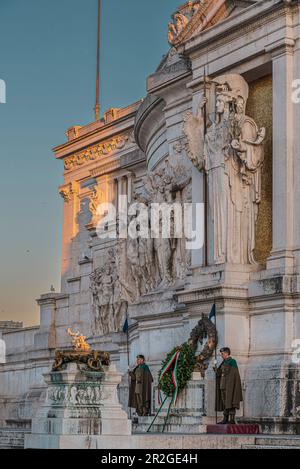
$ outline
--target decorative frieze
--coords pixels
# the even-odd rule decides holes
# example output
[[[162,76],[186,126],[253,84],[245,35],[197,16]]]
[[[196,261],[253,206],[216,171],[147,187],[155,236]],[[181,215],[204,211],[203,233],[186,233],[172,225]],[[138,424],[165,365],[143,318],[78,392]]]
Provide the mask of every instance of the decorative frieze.
[[[47,392],[47,400],[54,405],[62,404],[69,405],[96,405],[100,406],[102,401],[100,388],[98,382],[94,383],[76,385],[62,386],[61,385],[50,387]]]
[[[69,171],[77,168],[88,162],[96,160],[109,155],[115,151],[120,150],[124,148],[127,142],[132,142],[132,133],[125,133],[125,134],[117,136],[103,143],[95,145],[91,147],[85,149],[66,158],[64,162],[64,167],[66,171]]]

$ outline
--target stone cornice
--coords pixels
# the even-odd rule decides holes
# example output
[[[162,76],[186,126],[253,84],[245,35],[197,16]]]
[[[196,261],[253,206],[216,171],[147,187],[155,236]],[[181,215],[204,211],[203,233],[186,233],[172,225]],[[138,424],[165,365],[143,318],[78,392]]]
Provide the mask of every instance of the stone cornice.
[[[128,130],[133,127],[133,123],[136,112],[142,100],[124,109],[120,109],[118,113],[123,112],[122,117],[105,124],[101,122],[94,122],[82,127],[77,126],[78,130],[77,133],[78,137],[53,148],[53,151],[57,159],[63,158],[70,154],[80,150],[84,147],[88,146],[89,142],[96,143],[112,138],[117,135]]]
[[[128,168],[132,166],[136,166],[138,164],[146,161],[146,157],[144,153],[138,148],[137,149],[125,154],[120,156],[120,167],[123,169]]]
[[[294,47],[296,42],[293,38],[283,38],[279,40],[267,45],[265,49],[267,53],[271,53],[272,57],[274,58],[279,57],[286,54],[293,54]]]
[[[2,336],[16,333],[28,332],[33,330],[35,331],[40,329],[40,328],[39,324],[38,326],[31,326],[18,328],[11,330],[6,331],[2,331]]]
[[[93,177],[98,177],[112,172],[120,168],[120,163],[118,158],[117,160],[108,162],[90,170],[90,175]]]
[[[177,292],[178,301],[187,305],[192,304],[196,302],[200,304],[209,302],[213,301],[232,300],[243,302],[248,300],[248,291],[247,287],[242,287],[217,285],[210,287],[202,287],[196,288],[182,292]]]
[[[41,297],[36,300],[39,305],[52,304],[56,304],[56,301],[63,299],[67,299],[69,298],[69,294],[59,293],[50,293],[46,294],[41,295]]]

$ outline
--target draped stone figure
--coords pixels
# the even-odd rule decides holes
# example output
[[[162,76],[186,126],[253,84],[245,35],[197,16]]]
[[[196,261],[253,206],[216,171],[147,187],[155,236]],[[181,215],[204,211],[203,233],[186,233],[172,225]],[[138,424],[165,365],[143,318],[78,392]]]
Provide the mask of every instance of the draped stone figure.
[[[159,237],[154,238],[154,259],[157,270],[158,286],[162,288],[171,285],[178,279],[183,277],[188,267],[188,254],[185,248],[185,239],[183,235],[179,238],[174,238],[174,214],[171,212],[171,229],[170,238],[164,238],[161,231]],[[149,194],[148,196],[154,203],[170,205],[177,202],[183,206],[184,200],[183,191],[190,186],[191,175],[181,164],[171,165],[168,157],[162,166],[153,173],[148,176],[144,185],[145,189],[144,194],[145,199],[145,192]],[[162,221],[160,217],[159,223]]]
[[[238,239],[235,240],[236,250],[232,250],[232,257],[230,262],[235,263],[235,262],[256,264],[254,254],[255,244],[255,232],[259,206],[261,199],[261,176],[263,160],[263,148],[262,144],[266,133],[264,128],[258,129],[254,120],[245,115],[246,100],[243,96],[238,96],[236,102],[236,111],[234,123],[234,138],[231,143],[234,153],[234,158],[238,159],[239,167],[239,183],[241,180],[241,190],[243,194],[243,208],[240,221],[241,239],[242,246],[239,246]]]
[[[125,289],[119,276],[119,271],[116,261],[116,251],[111,248],[108,252],[107,257],[103,266],[96,269],[90,276],[90,288],[92,293],[93,319],[92,329],[95,334],[105,335],[111,332],[116,332],[120,330],[125,320],[128,304],[128,294],[124,291]]]
[[[188,141],[188,155],[195,166],[201,171],[205,171],[207,175],[208,186],[209,212],[213,226],[214,264],[230,263],[235,264],[255,264],[254,254],[255,242],[255,235],[259,204],[261,200],[261,173],[263,161],[263,147],[262,143],[265,137],[265,128],[259,129],[253,119],[246,116],[245,112],[249,91],[248,84],[240,75],[224,75],[215,79],[216,90],[215,103],[215,118],[212,123],[208,122],[207,132],[204,137],[204,107],[207,103],[207,98],[203,99],[199,107],[197,117],[190,113],[185,116],[184,131]]]
[[[156,170],[148,174],[143,180],[142,186],[134,191],[134,203],[143,204],[144,210],[148,213],[147,220],[149,231],[149,237],[139,236],[133,237],[129,236],[125,239],[119,239],[113,249],[109,249],[102,267],[97,268],[90,276],[93,308],[93,333],[103,335],[120,330],[126,316],[128,305],[133,303],[139,299],[141,295],[149,293],[158,288],[166,288],[185,276],[189,263],[189,255],[185,247],[185,238],[183,232],[181,238],[175,238],[174,214],[170,209],[170,237],[162,237],[162,227],[160,226],[158,237],[153,238],[151,231],[151,203],[167,205],[162,210],[174,203],[181,205],[188,201],[187,193],[190,187],[191,175],[187,169],[179,163],[172,165],[168,158]],[[129,215],[128,222],[134,221],[136,215]],[[160,211],[158,224],[160,225],[162,211]]]
[[[151,203],[170,205],[176,203],[183,205],[187,198],[186,193],[190,185],[191,175],[181,164],[171,165],[168,158],[156,169],[143,178],[142,185],[134,191],[134,201],[138,204],[143,204],[143,208],[148,212],[149,237],[139,236],[135,238],[129,237],[122,245],[122,255],[123,261],[119,277],[136,300],[142,295],[158,288],[164,288],[172,284],[178,279],[183,278],[189,265],[189,256],[185,248],[185,237],[178,239],[174,237],[174,223],[173,216],[171,212],[171,237],[162,237],[161,229],[158,237],[152,237],[151,228]],[[160,211],[157,223],[160,224],[162,215]]]

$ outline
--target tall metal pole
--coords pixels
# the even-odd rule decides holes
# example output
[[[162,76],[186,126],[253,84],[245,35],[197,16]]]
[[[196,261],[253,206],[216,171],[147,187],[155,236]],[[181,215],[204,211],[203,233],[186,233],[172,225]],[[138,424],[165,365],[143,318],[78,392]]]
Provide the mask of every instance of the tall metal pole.
[[[218,384],[217,377],[217,371],[215,374],[215,423],[218,424],[218,420],[217,401],[217,394],[218,390],[217,385]],[[217,309],[215,306],[215,323],[216,335],[218,340],[217,325]],[[217,370],[217,347],[218,343],[217,343],[216,343],[215,352],[215,366]],[[219,341],[217,340],[217,342]]]
[[[204,208],[205,226],[204,239],[205,237],[204,244],[204,266],[208,266],[208,187],[207,174],[205,168],[204,169],[204,196],[203,194],[204,200]],[[204,122],[204,139],[205,139],[207,132],[207,103],[205,103],[204,108],[203,116]],[[206,75],[206,69],[204,66],[204,98],[207,98]]]
[[[98,34],[97,41],[97,61],[96,82],[96,93],[95,114],[95,120],[97,121],[99,120],[100,112],[100,50],[101,42],[100,44],[101,30],[101,0],[98,0],[98,25],[97,36]]]
[[[127,329],[126,333],[127,339],[127,356],[128,370],[130,366],[130,362],[129,345],[129,330],[128,323],[127,324]],[[130,408],[129,406],[129,415],[131,421],[132,415],[131,406]],[[126,320],[128,321],[128,317],[126,312]],[[129,387],[130,385],[130,376],[129,378]]]

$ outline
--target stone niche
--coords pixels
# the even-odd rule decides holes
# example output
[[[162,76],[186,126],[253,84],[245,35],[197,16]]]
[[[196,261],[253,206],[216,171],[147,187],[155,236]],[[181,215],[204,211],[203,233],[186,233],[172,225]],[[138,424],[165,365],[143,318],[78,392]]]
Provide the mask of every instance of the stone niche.
[[[272,103],[273,101],[273,88],[272,75],[268,75],[249,83],[249,96],[246,113],[255,120],[259,127],[266,127],[266,136],[263,143],[264,147],[264,162],[262,172],[262,189],[261,200],[258,217],[256,233],[255,259],[261,264],[265,264],[267,259],[270,254],[272,247],[272,164],[273,127],[272,123],[273,115]]]

